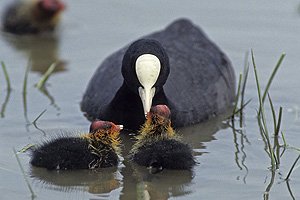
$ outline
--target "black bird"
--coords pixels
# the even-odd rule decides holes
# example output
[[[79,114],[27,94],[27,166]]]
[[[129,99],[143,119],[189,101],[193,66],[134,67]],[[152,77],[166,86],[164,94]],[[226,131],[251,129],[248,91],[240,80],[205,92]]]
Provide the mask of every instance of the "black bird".
[[[106,59],[97,70],[90,81],[82,100],[81,104],[81,108],[89,119],[94,119],[98,118],[111,121],[118,124],[123,124],[126,129],[138,130],[145,120],[145,113],[148,112],[152,105],[163,104],[167,105],[170,109],[172,114],[171,119],[174,127],[182,127],[198,123],[207,120],[216,115],[225,113],[232,105],[235,95],[235,79],[234,72],[229,60],[215,44],[209,40],[203,32],[189,21],[184,19],[180,19],[168,26],[165,30],[151,34],[116,52]]]
[[[146,121],[139,131],[139,135],[135,136],[137,140],[132,149],[130,153],[132,160],[138,164],[143,166],[150,167],[151,171],[155,173],[160,171],[164,169],[172,169],[189,170],[193,167],[195,163],[190,146],[180,141],[180,138],[176,134],[172,127],[171,128],[170,112],[169,108],[165,105],[157,105],[152,107],[150,111],[147,115]]]
[[[31,160],[30,162],[33,166],[46,168],[50,170],[86,169],[91,169],[109,167],[116,166],[119,160],[118,158],[120,141],[119,140],[119,133],[122,127],[111,122],[97,120],[92,123],[90,128],[91,132],[87,134],[84,134],[80,137],[60,137],[42,144],[31,151]]]
[[[10,33],[22,35],[23,34],[36,34],[44,32],[53,31],[56,27],[59,22],[61,13],[65,8],[65,4],[59,0],[15,0],[9,5],[7,7],[2,18],[2,22],[3,30]]]

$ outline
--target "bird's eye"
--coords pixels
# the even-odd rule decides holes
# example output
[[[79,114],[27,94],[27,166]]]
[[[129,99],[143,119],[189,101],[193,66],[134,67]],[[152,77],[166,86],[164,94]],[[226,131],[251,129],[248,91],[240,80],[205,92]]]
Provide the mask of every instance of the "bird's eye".
[[[112,125],[110,124],[105,124],[103,128],[107,130],[110,129],[111,129]]]

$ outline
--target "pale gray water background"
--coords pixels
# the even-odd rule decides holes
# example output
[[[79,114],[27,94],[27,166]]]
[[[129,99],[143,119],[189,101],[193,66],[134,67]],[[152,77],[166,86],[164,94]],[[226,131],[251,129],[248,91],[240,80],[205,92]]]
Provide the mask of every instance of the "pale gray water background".
[[[79,132],[88,131],[89,123],[80,110],[79,103],[89,80],[96,68],[107,55],[141,36],[163,28],[172,21],[180,17],[188,18],[201,27],[206,33],[228,56],[231,60],[237,76],[242,71],[245,52],[253,47],[263,87],[282,51],[287,55],[271,87],[270,93],[276,108],[283,107],[283,122],[282,127],[289,145],[300,147],[300,104],[300,72],[300,18],[299,9],[300,1],[293,0],[285,1],[269,1],[265,0],[243,1],[234,0],[222,1],[215,0],[207,1],[153,1],[146,3],[142,1],[103,1],[91,0],[87,1],[69,0],[56,43],[53,39],[23,37],[19,38],[1,33],[0,42],[0,60],[4,61],[11,79],[12,91],[8,97],[6,90],[6,83],[1,69],[0,78],[0,107],[6,107],[0,120],[0,199],[32,199],[13,153],[13,148],[20,149],[29,144],[34,144],[64,132],[73,134]],[[245,110],[245,127],[243,134],[235,134],[218,119],[179,131],[187,142],[193,146],[198,164],[191,173],[176,171],[168,171],[155,175],[149,175],[145,169],[125,162],[117,168],[104,169],[97,172],[88,171],[54,172],[30,168],[28,154],[18,154],[38,199],[146,199],[150,197],[156,199],[263,199],[263,195],[271,179],[270,160],[265,151],[256,121],[257,97],[252,65],[251,65],[245,99],[253,99]],[[300,170],[296,167],[289,182],[292,195],[288,190],[287,183],[283,180],[299,153],[293,150],[287,150],[281,160],[280,168],[275,174],[275,178],[268,199],[300,199]],[[48,97],[34,87],[47,67],[53,60],[61,60],[62,64],[57,72],[51,76],[47,83]],[[33,68],[29,71],[25,108],[22,92],[24,75],[30,56]],[[28,122],[32,122],[44,109],[48,109],[37,122],[38,127],[43,130],[46,134],[31,125],[27,126]],[[123,140],[125,155],[131,146],[126,136]],[[1,0],[0,5],[1,14],[4,6],[11,0]],[[270,126],[272,121],[268,115]]]

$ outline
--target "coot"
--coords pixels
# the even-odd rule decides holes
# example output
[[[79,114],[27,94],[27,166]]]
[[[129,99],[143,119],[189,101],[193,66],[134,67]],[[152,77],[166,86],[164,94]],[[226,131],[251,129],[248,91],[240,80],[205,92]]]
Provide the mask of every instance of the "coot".
[[[170,108],[172,114],[171,119],[174,127],[180,127],[192,125],[207,120],[215,115],[222,114],[230,108],[234,100],[235,92],[235,78],[233,69],[230,62],[224,53],[212,42],[208,38],[199,28],[186,19],[179,19],[171,24],[165,29],[161,31],[153,33],[138,40],[114,53],[106,59],[96,71],[89,83],[82,100],[81,105],[81,109],[89,119],[94,119],[98,118],[111,121],[118,124],[123,124],[126,129],[138,130],[145,120],[145,112],[149,111],[150,105],[165,104]]]
[[[192,154],[192,150],[190,146],[182,142],[175,132],[171,126],[170,116],[170,112],[169,108],[165,105],[157,105],[152,107],[150,111],[147,115],[147,119],[146,121],[139,131],[139,135],[135,136],[137,140],[132,149],[130,153],[132,160],[138,164],[143,166],[150,167],[151,172],[158,172],[164,169],[169,169],[190,170],[194,166],[195,162]]]
[[[60,13],[65,9],[65,4],[58,0],[15,0],[7,7],[2,18],[2,24],[4,31],[20,35],[25,34],[37,34],[43,32],[49,31],[53,31],[56,27],[59,21]]]
[[[58,170],[81,169],[91,169],[109,167],[116,166],[118,162],[119,147],[120,143],[119,138],[119,134],[121,127],[110,122],[97,120],[92,123],[90,128],[91,132],[80,137],[59,137],[44,143],[35,148],[31,152],[31,160],[30,162],[33,166],[46,168],[50,170]]]

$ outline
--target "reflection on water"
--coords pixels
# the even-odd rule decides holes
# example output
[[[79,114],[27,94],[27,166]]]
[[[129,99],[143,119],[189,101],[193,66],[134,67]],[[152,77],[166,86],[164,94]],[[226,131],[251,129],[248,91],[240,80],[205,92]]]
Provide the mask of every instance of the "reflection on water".
[[[0,114],[1,118],[4,118],[5,116],[5,110],[10,98],[11,90],[12,89],[8,89],[6,90],[6,94],[3,104],[1,106]]]
[[[235,0],[224,3],[220,1],[204,1],[200,4],[196,0],[173,5],[170,1],[163,1],[152,4],[146,8],[143,3],[133,2],[120,3],[114,2],[94,1],[94,10],[79,1],[70,2],[61,40],[65,44],[61,47],[59,39],[47,39],[43,41],[39,38],[29,39],[25,37],[19,38],[8,35],[1,34],[1,55],[6,63],[13,81],[23,80],[25,68],[18,68],[17,65],[32,59],[34,76],[29,73],[29,84],[36,74],[43,74],[54,61],[63,61],[59,49],[69,56],[68,60],[73,69],[59,75],[62,79],[75,80],[67,90],[60,90],[58,83],[52,88],[46,85],[47,92],[53,98],[41,97],[47,104],[59,98],[62,115],[53,116],[50,108],[43,118],[43,128],[48,129],[65,128],[74,129],[74,122],[76,128],[87,128],[87,120],[81,116],[78,104],[79,98],[98,63],[111,51],[141,35],[165,26],[165,24],[180,16],[188,17],[203,28],[212,39],[228,54],[237,72],[243,71],[244,51],[250,48],[257,50],[257,59],[262,65],[260,69],[262,78],[266,80],[277,54],[283,51],[287,52],[286,64],[272,88],[275,105],[281,105],[285,108],[283,128],[289,142],[294,146],[299,146],[299,85],[298,72],[299,32],[300,28],[298,7],[299,1],[277,1],[271,4],[267,1],[253,1],[249,5]],[[262,150],[265,146],[260,135],[255,116],[255,98],[257,94],[255,82],[250,70],[245,101],[249,98],[254,99],[247,107],[246,118],[247,126],[243,126],[244,130],[239,130],[238,120],[234,130],[229,129],[223,130],[228,124],[209,122],[202,126],[177,130],[183,136],[183,140],[191,144],[195,152],[196,159],[199,163],[191,173],[165,170],[158,174],[149,174],[147,169],[131,163],[126,156],[133,142],[131,137],[123,137],[123,153],[124,161],[118,169],[102,169],[96,172],[87,170],[63,172],[52,172],[36,168],[32,174],[33,188],[40,199],[109,199],[113,194],[122,199],[173,198],[180,199],[213,199],[263,199],[264,195],[271,199],[299,199],[299,167],[293,174],[290,181],[282,182],[294,159],[288,149],[281,159],[281,169],[275,172],[275,177],[272,181],[272,172],[267,170],[269,163],[267,153]],[[2,83],[0,108],[1,114],[0,122],[1,148],[0,174],[1,180],[0,199],[25,199],[28,194],[22,175],[16,175],[15,158],[10,156],[12,146],[22,146],[44,137],[37,130],[30,130],[27,134],[24,130],[22,103],[22,88],[16,88],[17,82],[12,82],[13,90],[9,95]],[[31,86],[28,85],[26,109],[30,122],[46,107],[43,100],[35,104],[31,97],[40,97],[39,91]],[[32,168],[23,160],[24,168]],[[57,72],[67,70],[64,64],[61,71],[56,67]],[[35,39],[40,45],[30,44]],[[10,1],[3,0],[0,7]],[[83,52],[86,56],[77,61]],[[82,196],[77,195],[76,191],[83,192]],[[152,18],[159,12],[159,18]],[[66,194],[62,191],[73,191]],[[173,12],[165,12],[166,8]],[[33,85],[39,79],[35,78]],[[278,148],[275,152],[278,158]],[[74,79],[79,76],[80,80]],[[78,53],[78,49],[83,51]]]
[[[249,170],[246,164],[246,161],[247,155],[245,151],[245,142],[249,145],[251,144],[247,137],[247,136],[245,133],[244,125],[242,124],[245,122],[239,123],[240,127],[239,129],[235,127],[235,120],[233,116],[231,122],[231,123],[229,126],[231,127],[233,135],[233,143],[235,147],[235,153],[234,151],[235,158],[235,162],[237,166],[240,170],[244,170],[246,171],[245,174],[242,179],[243,179],[243,181],[246,185],[246,179],[248,175]],[[243,111],[241,111],[240,118],[243,114]]]
[[[71,171],[73,170],[67,171],[51,171],[41,168],[31,167],[31,176],[34,177],[34,183],[38,184],[42,187],[49,189],[65,192],[82,191],[86,191],[92,194],[99,194],[108,193],[115,189],[119,188],[121,186],[121,182],[119,179],[117,168],[114,167],[110,168],[106,168],[95,170],[77,170]]]
[[[38,90],[43,94],[49,99],[50,103],[50,105],[52,105],[58,112],[60,109],[60,107],[55,103],[55,99],[54,98],[49,92],[47,88],[48,87],[43,87]]]
[[[145,197],[143,199],[169,199],[170,197],[174,197],[183,196],[192,192],[188,187],[190,185],[193,178],[193,171],[175,170],[166,170],[160,173],[154,174],[150,174],[147,168],[132,164],[133,176],[136,183],[136,193],[135,191],[136,199],[139,197]],[[124,194],[128,194],[129,191],[124,190],[123,199],[131,199]]]
[[[295,200],[295,197],[291,189],[290,185],[289,180],[286,180],[287,188],[290,195],[293,200]]]
[[[186,195],[192,192],[189,186],[191,186],[194,175],[194,171],[182,170],[164,170],[161,172],[153,175],[146,167],[140,166],[132,162],[128,155],[134,142],[134,136],[124,131],[121,135],[122,145],[122,162],[118,168],[107,168],[95,170],[59,171],[50,171],[43,169],[31,167],[31,174],[35,183],[40,184],[41,187],[46,187],[50,189],[66,192],[77,190],[87,191],[92,194],[101,194],[108,193],[118,188],[121,188],[120,199],[168,199],[171,197],[177,197]],[[178,130],[182,136],[182,139],[192,145],[196,157],[201,155],[204,148],[205,150],[205,143],[215,139],[213,135],[220,129],[228,127],[221,121],[225,118],[220,117],[205,123]]]
[[[27,125],[28,123],[29,125],[29,122],[27,110],[27,84],[29,69],[30,68],[29,65],[30,64],[28,64],[25,71],[23,85],[22,97],[23,99],[23,109],[24,117]]]
[[[66,71],[66,61],[60,58],[59,51],[59,39],[57,35],[53,35],[31,36],[15,36],[7,33],[3,33],[3,38],[13,47],[18,51],[22,52],[27,58],[31,63],[31,71],[38,72],[42,74],[46,72],[50,65],[54,63],[58,63],[55,69],[55,73],[56,72]]]
[[[29,71],[40,72],[38,73],[44,74],[53,63],[56,63],[56,66],[53,72],[61,72],[66,70],[66,62],[60,59],[59,52],[59,40],[58,35],[52,35],[30,36],[17,36],[9,34],[2,32],[2,38],[18,51],[22,52],[26,57],[29,62],[26,68],[23,81],[22,99],[23,105],[23,112],[26,124],[31,124],[28,118],[27,95],[27,86]],[[50,103],[56,110],[60,110],[59,106],[55,103],[55,99],[49,92],[46,85],[38,90],[49,99]],[[1,118],[4,118],[5,114],[5,109],[9,101],[10,94],[11,90],[7,90],[6,96],[4,102],[1,107]]]
[[[271,178],[269,184],[268,184],[263,196],[263,198],[264,200],[268,200],[269,198],[270,191],[274,183],[275,177],[275,171],[273,170],[271,170]]]

